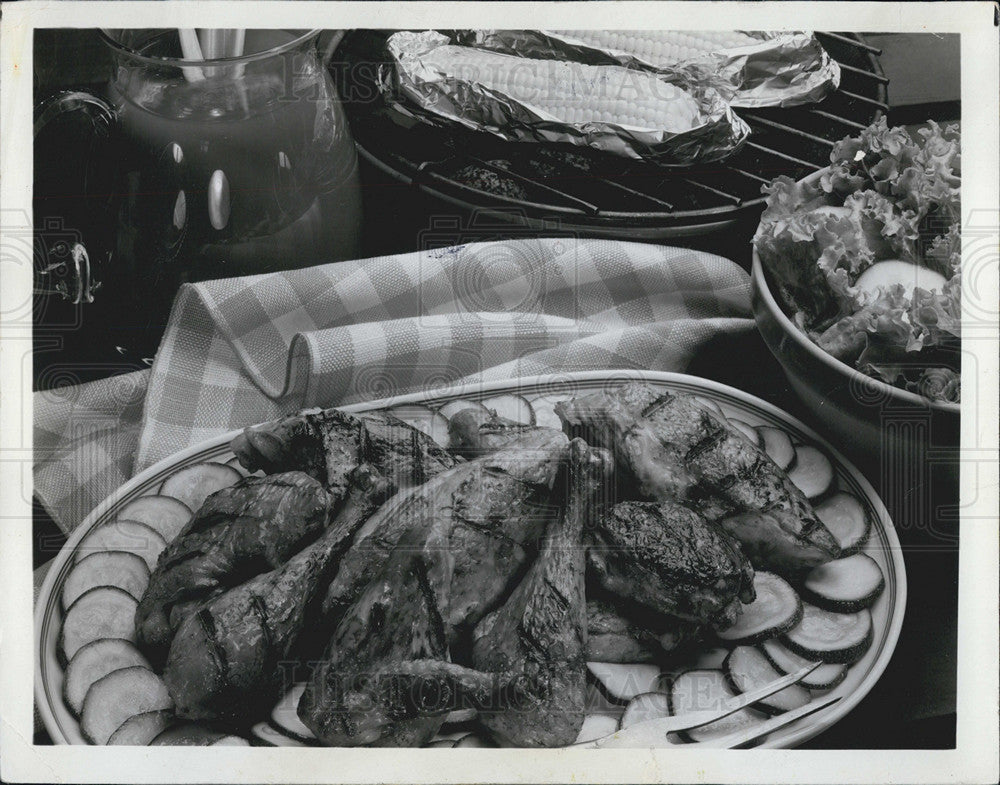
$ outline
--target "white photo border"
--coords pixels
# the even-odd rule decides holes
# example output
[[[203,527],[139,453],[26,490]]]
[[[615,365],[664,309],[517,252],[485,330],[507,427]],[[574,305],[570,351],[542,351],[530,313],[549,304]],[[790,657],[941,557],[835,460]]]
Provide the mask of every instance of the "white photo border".
[[[30,478],[31,444],[31,377],[15,355],[30,349],[30,332],[0,326],[0,513],[0,581],[0,779],[9,782],[285,782],[677,782],[802,782],[885,783],[996,782],[998,778],[998,596],[997,469],[960,479],[962,506],[978,515],[960,532],[957,745],[955,750],[792,750],[702,751],[676,748],[646,751],[206,748],[112,748],[33,746],[33,609],[32,604]],[[30,214],[32,181],[33,29],[49,27],[298,27],[302,28],[409,27],[565,27],[569,18],[575,27],[647,29],[820,29],[961,34],[963,160],[963,226],[974,220],[997,231],[1000,226],[998,107],[1000,65],[994,3],[986,2],[520,2],[182,2],[27,2],[3,4],[0,61],[0,205]],[[963,380],[963,405],[981,416],[963,418],[963,446],[997,455],[998,348],[995,339],[975,342],[977,376]],[[31,270],[0,267],[0,313],[31,294]],[[994,258],[991,267],[978,272],[977,306],[995,313],[999,290]]]

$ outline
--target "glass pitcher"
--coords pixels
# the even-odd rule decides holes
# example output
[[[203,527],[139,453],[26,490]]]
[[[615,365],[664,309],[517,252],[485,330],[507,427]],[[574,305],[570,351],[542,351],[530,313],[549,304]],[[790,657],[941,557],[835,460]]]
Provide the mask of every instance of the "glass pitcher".
[[[361,206],[356,152],[339,98],[316,49],[320,31],[246,30],[242,56],[184,61],[178,29],[102,30],[113,64],[106,100],[82,92],[64,93],[41,106],[36,114],[36,190],[38,186],[39,133],[57,116],[82,110],[90,116],[97,140],[89,149],[102,149],[100,177],[90,178],[111,194],[82,192],[85,199],[107,203],[105,226],[83,226],[62,259],[36,265],[36,291],[46,294],[60,293],[79,314],[74,339],[87,359],[113,357],[124,363],[152,357],[161,337],[174,296],[183,282],[268,272],[354,258],[360,254]],[[41,320],[36,297],[36,332]]]

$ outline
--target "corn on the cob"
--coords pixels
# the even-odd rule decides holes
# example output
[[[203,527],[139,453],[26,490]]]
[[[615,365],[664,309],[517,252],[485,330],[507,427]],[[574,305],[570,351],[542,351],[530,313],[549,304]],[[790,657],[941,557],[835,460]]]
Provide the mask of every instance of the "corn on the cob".
[[[656,66],[665,66],[695,59],[710,53],[760,43],[759,40],[739,31],[696,31],[692,32],[644,30],[612,30],[608,31],[590,30],[572,31],[551,31],[555,34],[571,38],[593,47],[624,52]]]
[[[663,130],[678,134],[698,125],[700,111],[696,100],[682,89],[647,73],[615,66],[593,66],[557,60],[540,60],[516,57],[467,47],[448,45],[438,47],[421,56],[422,64],[449,76],[494,90],[549,114],[553,119],[567,123],[606,122],[635,128]]]

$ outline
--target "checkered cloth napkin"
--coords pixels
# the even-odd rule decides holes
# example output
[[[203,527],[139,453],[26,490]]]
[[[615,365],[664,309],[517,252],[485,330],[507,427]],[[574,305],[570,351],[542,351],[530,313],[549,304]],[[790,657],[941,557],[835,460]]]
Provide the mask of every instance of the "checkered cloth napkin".
[[[180,292],[151,370],[35,395],[35,492],[59,526],[70,532],[93,507],[138,471],[184,448],[221,433],[314,406],[329,406],[436,388],[451,384],[600,369],[684,370],[700,345],[719,334],[752,330],[748,275],[732,261],[700,252],[645,244],[555,238],[472,244],[265,275],[187,285]]]

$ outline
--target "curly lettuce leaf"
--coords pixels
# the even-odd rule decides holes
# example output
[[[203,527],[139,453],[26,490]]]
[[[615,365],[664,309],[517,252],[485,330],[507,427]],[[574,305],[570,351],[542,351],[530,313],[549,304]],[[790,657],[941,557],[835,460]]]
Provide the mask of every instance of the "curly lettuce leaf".
[[[919,370],[930,372],[953,361],[940,358],[954,350],[960,337],[961,246],[959,225],[961,156],[958,129],[930,122],[913,137],[902,127],[890,128],[883,117],[856,136],[843,139],[832,148],[830,167],[805,183],[781,177],[766,189],[768,204],[754,239],[759,255],[793,313],[796,323],[830,354],[894,385],[915,389]],[[940,292],[889,286],[872,293],[854,285],[869,266],[886,259],[900,259],[936,270],[948,281]],[[940,386],[943,399],[957,399],[957,381],[950,379]]]
[[[961,160],[959,134],[956,126],[942,127],[932,121],[917,132],[922,139],[916,140],[902,127],[890,128],[883,117],[855,137],[849,137],[836,144],[831,152],[831,168],[823,179],[824,189],[845,196],[865,188],[893,198],[902,210],[912,211],[920,217],[938,213],[957,219],[960,213],[959,194]]]

